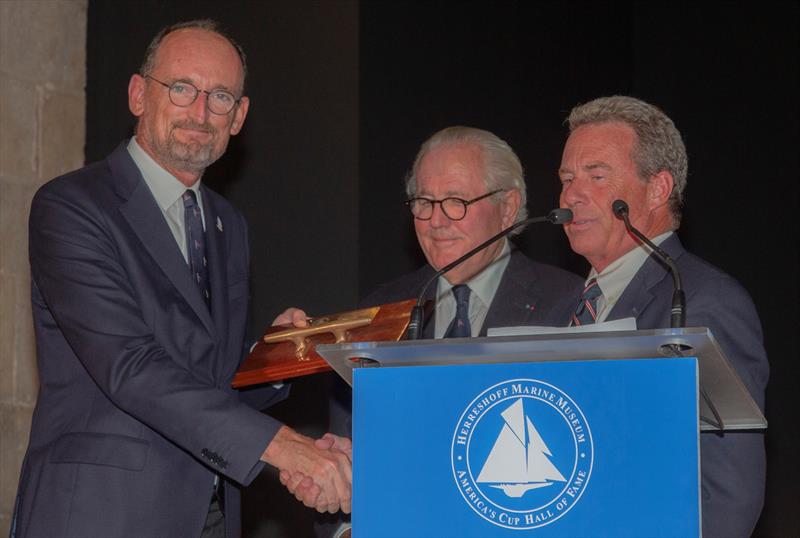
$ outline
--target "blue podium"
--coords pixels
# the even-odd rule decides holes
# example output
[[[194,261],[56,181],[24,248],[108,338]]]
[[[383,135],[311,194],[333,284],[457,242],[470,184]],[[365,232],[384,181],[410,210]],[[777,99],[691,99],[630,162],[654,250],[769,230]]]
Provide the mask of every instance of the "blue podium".
[[[701,535],[699,428],[764,428],[767,423],[723,356],[708,329],[669,329],[665,330],[383,343],[360,343],[320,346],[316,349],[353,387],[353,442],[354,448],[353,537],[636,536],[697,536]],[[679,348],[693,355],[689,357],[665,357]]]

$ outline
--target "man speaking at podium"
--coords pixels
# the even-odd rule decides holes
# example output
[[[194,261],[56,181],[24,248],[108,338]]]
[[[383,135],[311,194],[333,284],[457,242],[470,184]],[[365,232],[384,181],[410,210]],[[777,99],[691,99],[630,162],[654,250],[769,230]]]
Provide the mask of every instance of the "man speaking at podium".
[[[587,259],[592,267],[571,323],[581,324],[635,317],[638,329],[669,328],[674,283],[668,271],[628,231],[619,211],[628,211],[631,224],[670,256],[681,273],[686,295],[687,326],[709,326],[730,362],[762,411],[769,367],[763,346],[760,322],[750,296],[733,278],[686,251],[675,233],[680,223],[683,192],[687,181],[687,155],[681,136],[672,121],[660,109],[634,98],[618,96],[598,99],[572,109],[568,119],[570,134],[564,149],[559,174],[562,185],[560,205],[573,210],[574,218],[564,228],[573,250]],[[763,504],[766,466],[763,432],[728,432],[721,434],[708,432],[701,435],[702,503],[703,537],[751,536]]]

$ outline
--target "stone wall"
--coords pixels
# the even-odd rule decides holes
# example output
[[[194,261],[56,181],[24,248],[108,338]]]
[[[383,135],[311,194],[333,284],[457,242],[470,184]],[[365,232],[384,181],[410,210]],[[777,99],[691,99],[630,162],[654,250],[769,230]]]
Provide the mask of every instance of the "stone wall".
[[[29,270],[27,248],[27,220],[32,196],[40,185],[55,176],[81,166],[84,161],[87,0],[0,0],[0,537],[8,534],[21,461],[27,444],[31,416],[38,388],[35,360],[35,346],[31,319]]]

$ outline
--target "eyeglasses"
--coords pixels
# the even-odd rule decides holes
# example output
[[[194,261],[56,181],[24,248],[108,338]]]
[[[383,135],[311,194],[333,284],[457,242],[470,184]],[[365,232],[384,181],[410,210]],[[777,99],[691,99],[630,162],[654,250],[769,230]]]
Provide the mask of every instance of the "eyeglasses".
[[[405,201],[411,212],[414,217],[419,220],[429,220],[432,218],[434,206],[439,204],[444,215],[451,220],[457,221],[465,218],[468,206],[505,190],[506,189],[497,189],[470,200],[466,200],[456,197],[448,197],[441,200],[437,200],[423,197],[416,197]]]
[[[209,91],[199,89],[191,83],[183,81],[176,81],[170,85],[157,79],[150,75],[144,75],[148,78],[169,89],[169,98],[172,104],[181,107],[187,107],[193,104],[201,92],[206,93],[207,95],[206,105],[209,111],[218,115],[227,115],[240,101],[233,94],[225,90],[219,89]]]

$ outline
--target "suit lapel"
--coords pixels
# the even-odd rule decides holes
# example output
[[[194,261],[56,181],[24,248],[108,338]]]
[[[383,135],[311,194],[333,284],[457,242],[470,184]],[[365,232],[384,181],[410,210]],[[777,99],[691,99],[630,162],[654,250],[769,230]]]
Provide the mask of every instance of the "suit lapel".
[[[608,321],[616,320],[630,317],[639,318],[656,296],[651,290],[658,284],[666,278],[671,278],[669,272],[654,255],[650,255],[631,281],[607,317]],[[674,259],[678,258],[685,252],[676,234],[672,234],[659,246],[664,250]]]
[[[143,247],[155,261],[170,281],[196,313],[210,334],[216,334],[210,313],[197,287],[192,279],[186,263],[153,196],[127,152],[123,144],[108,158],[118,191],[126,200],[120,205],[120,212],[130,225]]]
[[[503,327],[511,325],[524,325],[531,324],[531,320],[537,318],[536,305],[530,303],[530,297],[542,297],[541,293],[534,292],[538,285],[538,280],[530,281],[530,271],[525,271],[523,266],[526,261],[519,251],[512,249],[509,262],[503,274],[499,285],[480,332],[479,336],[486,336],[488,327]],[[428,339],[434,338],[435,332],[435,300],[438,289],[438,283],[427,290],[425,300],[431,302],[430,313],[426,311],[422,337]],[[425,282],[435,273],[429,265],[430,271],[424,273],[421,282]]]
[[[422,337],[424,339],[435,339],[435,334],[436,298],[438,291],[438,281],[430,286],[425,295],[423,310],[424,314],[423,318]],[[435,273],[432,269],[428,275],[427,273],[423,282],[426,282]]]
[[[645,264],[634,277],[625,289],[622,295],[606,318],[606,321],[610,321],[632,317],[637,319],[655,297],[648,289],[652,286],[649,282],[653,274],[649,265],[652,261],[648,259]]]
[[[535,287],[538,283],[529,280],[519,278],[521,255],[518,251],[513,250],[510,259],[488,311],[479,336],[486,336],[489,327],[503,327],[513,325],[527,325],[534,314],[537,305],[529,303],[531,297],[541,297],[540,293],[531,293],[530,288]]]

